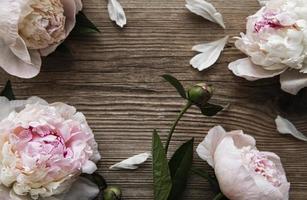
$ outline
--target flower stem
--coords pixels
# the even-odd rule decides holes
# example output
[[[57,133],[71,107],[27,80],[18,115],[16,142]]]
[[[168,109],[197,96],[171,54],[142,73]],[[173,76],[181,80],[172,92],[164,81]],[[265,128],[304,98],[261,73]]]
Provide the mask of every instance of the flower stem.
[[[184,108],[181,111],[177,117],[170,130],[168,136],[165,147],[165,153],[167,154],[170,142],[173,134],[178,123],[186,111],[193,105],[192,102],[188,101]]]

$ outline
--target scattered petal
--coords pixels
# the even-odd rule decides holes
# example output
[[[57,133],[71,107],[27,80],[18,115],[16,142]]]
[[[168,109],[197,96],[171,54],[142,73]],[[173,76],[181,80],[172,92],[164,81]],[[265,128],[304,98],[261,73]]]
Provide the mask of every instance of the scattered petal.
[[[138,166],[146,161],[151,155],[152,154],[145,152],[147,153],[142,153],[131,157],[127,159],[113,165],[108,169],[116,170],[125,169],[129,169],[133,170],[138,168]]]
[[[202,52],[191,59],[190,63],[192,66],[200,71],[201,71],[210,67],[216,62],[224,48],[228,40],[229,36],[227,36],[219,40],[213,42],[197,45],[192,48],[192,50]]]
[[[225,29],[225,23],[224,25],[223,17],[221,13],[217,12],[216,8],[210,3],[209,3],[204,0],[186,0],[186,8],[192,12],[203,17],[208,20],[218,24]]]
[[[275,120],[276,126],[279,133],[284,134],[290,134],[294,137],[300,140],[306,141],[307,143],[307,136],[306,136],[302,133],[298,131],[294,125],[288,120],[284,118],[280,117],[282,116],[277,116],[277,118]]]
[[[288,70],[280,75],[280,81],[282,90],[283,90],[291,94],[295,95],[303,88],[307,86],[307,74],[301,73],[299,71],[295,70]]]
[[[126,25],[127,22],[124,10],[123,9],[119,2],[116,0],[109,0],[108,4],[108,8],[109,16],[111,20],[116,22],[116,24],[122,28]]]
[[[244,59],[240,59],[229,64],[228,68],[237,76],[242,77],[250,81],[253,81],[264,78],[270,78],[280,74],[284,72],[285,70],[286,69],[274,70],[267,70],[263,69],[263,67],[258,66],[252,63],[249,58],[242,58]]]

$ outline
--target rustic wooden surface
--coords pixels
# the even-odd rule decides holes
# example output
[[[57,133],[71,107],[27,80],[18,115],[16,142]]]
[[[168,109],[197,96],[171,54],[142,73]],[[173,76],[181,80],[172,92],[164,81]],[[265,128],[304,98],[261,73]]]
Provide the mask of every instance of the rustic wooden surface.
[[[8,78],[12,80],[16,96],[20,99],[33,95],[41,96],[51,102],[62,101],[74,105],[87,116],[89,123],[93,129],[103,158],[99,164],[99,171],[106,177],[110,184],[119,185],[123,190],[125,200],[135,199],[144,200],[152,198],[151,162],[147,163],[137,171],[109,171],[108,167],[116,162],[135,154],[150,150],[152,129],[158,128],[164,139],[171,124],[179,110],[184,103],[171,86],[164,82],[160,76],[166,73],[170,73],[182,81],[186,86],[205,81],[214,85],[216,89],[213,102],[229,105],[227,110],[212,118],[204,118],[195,107],[181,120],[171,145],[171,150],[187,139],[195,137],[197,144],[203,139],[208,129],[217,124],[222,124],[227,130],[240,129],[256,137],[259,149],[277,152],[281,157],[291,184],[291,200],[302,200],[307,198],[307,144],[287,136],[280,136],[276,131],[274,120],[279,109],[277,102],[282,97],[288,99],[280,90],[278,80],[272,79],[254,82],[248,82],[233,75],[227,68],[228,63],[244,56],[234,47],[232,38],[216,65],[207,71],[199,72],[188,65],[189,61],[195,53],[191,51],[191,47],[196,44],[221,38],[226,35],[235,36],[244,30],[246,17],[256,11],[259,7],[256,0],[211,0],[219,11],[223,13],[227,28],[226,30],[191,13],[186,9],[184,0],[120,0],[128,17],[128,26],[122,30],[109,21],[106,6],[106,0],[84,0],[85,12],[99,27],[103,33],[87,37],[73,37],[68,42],[73,52],[73,56],[52,55],[45,60],[42,71],[35,79],[23,80],[8,76],[0,72],[2,83]],[[212,199],[208,183],[197,176],[191,176],[185,198],[189,200]],[[291,112],[290,117],[302,132],[307,133],[306,115]],[[207,165],[195,155],[195,166],[209,169]]]

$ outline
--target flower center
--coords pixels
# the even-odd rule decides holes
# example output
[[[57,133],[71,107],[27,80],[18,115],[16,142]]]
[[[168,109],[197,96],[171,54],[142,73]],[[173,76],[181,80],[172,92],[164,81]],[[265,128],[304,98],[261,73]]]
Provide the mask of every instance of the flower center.
[[[244,155],[245,159],[247,163],[247,166],[256,173],[262,176],[273,185],[273,186],[278,187],[282,184],[280,180],[281,174],[277,168],[273,161],[272,161],[263,153],[253,149],[252,150],[246,149],[245,148]]]
[[[38,166],[42,164],[46,167],[50,167],[53,163],[63,159],[67,156],[67,151],[64,139],[59,133],[48,126],[39,126],[37,127],[30,127],[26,129],[22,129],[18,128],[15,132],[10,138],[10,143],[13,144],[13,148],[20,157],[23,163],[23,166],[26,166],[29,170]]]
[[[30,0],[29,7],[30,5],[30,10],[27,14],[26,12],[24,17],[19,24],[19,32],[21,36],[24,40],[28,48],[33,49],[41,49],[46,48],[51,45],[60,42],[65,39],[65,21],[66,19],[64,15],[64,9],[62,4],[60,0]]]
[[[276,17],[277,14],[272,12],[268,12],[264,14],[263,13],[262,19],[256,22],[254,26],[255,31],[258,32],[259,32],[264,29],[268,28],[279,29],[284,28],[284,27],[279,21]]]

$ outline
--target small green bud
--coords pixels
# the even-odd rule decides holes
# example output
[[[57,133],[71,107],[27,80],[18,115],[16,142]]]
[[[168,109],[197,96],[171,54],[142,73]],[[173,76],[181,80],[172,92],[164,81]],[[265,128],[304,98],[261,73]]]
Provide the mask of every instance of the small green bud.
[[[122,195],[121,189],[118,187],[114,186],[110,186],[108,187],[104,190],[103,199],[106,200],[120,200]]]
[[[193,103],[199,106],[205,105],[210,99],[212,97],[213,91],[212,87],[204,83],[199,84],[195,85],[188,90],[188,99]]]

